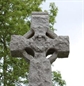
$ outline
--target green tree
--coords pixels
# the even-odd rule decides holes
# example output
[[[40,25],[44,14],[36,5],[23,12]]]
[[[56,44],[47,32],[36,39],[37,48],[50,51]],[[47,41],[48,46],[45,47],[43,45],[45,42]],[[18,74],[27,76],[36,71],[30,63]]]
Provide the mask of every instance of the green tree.
[[[27,32],[30,28],[30,20],[31,12],[34,11],[42,11],[42,8],[39,6],[46,0],[0,0],[0,86],[15,86],[15,85],[17,86],[17,83],[22,84],[20,83],[26,84],[24,83],[28,83],[27,77],[28,73],[28,69],[29,65],[23,58],[15,58],[11,57],[9,49],[9,44],[11,35],[14,34],[18,34],[22,35]],[[57,14],[57,10],[58,10],[54,3],[51,3],[50,6],[50,10],[47,12],[49,12],[50,20],[49,19],[50,24],[50,28],[53,29],[54,29],[53,26],[55,22],[55,18]]]
[[[53,70],[52,75],[53,86],[62,86],[66,85],[66,84],[65,80],[63,80],[60,72],[58,71],[54,71]]]

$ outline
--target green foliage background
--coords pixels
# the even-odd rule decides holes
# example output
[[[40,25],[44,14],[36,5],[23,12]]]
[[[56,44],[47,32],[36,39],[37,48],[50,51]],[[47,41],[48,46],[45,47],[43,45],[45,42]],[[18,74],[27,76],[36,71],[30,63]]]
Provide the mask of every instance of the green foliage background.
[[[28,82],[27,78],[28,74],[29,63],[25,62],[27,61],[23,59],[25,58],[17,58],[11,57],[10,53],[9,46],[10,39],[12,34],[22,35],[27,32],[30,28],[31,12],[34,11],[42,11],[42,8],[39,6],[44,2],[46,1],[44,0],[0,0],[0,86],[18,86],[17,83],[19,84],[24,83],[22,84],[27,84]],[[49,14],[50,20],[49,19],[50,24],[50,28],[53,30],[54,30],[53,26],[55,22],[55,18],[57,15],[58,9],[55,5],[54,3],[50,3],[50,10],[46,12],[50,13]],[[65,81],[61,79],[63,78],[61,76],[60,78],[61,73],[60,75],[58,72],[53,72],[53,81],[55,86],[56,82],[59,82],[58,84],[60,86],[66,85],[65,84]],[[56,73],[57,74],[59,74],[59,78],[58,80]],[[63,81],[64,83],[62,83],[59,81]]]

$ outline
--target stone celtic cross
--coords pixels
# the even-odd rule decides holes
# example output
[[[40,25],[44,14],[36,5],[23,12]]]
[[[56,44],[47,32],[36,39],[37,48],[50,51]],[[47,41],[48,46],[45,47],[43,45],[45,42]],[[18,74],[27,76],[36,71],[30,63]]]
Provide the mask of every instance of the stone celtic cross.
[[[54,32],[49,29],[49,18],[47,13],[38,12],[34,12],[32,13],[31,22],[31,30],[29,31],[25,34],[23,36],[19,35],[12,35],[11,39],[10,46],[11,55],[15,57],[22,57],[26,58],[29,63],[30,61],[29,77],[29,86],[52,86],[51,68],[51,64],[57,59],[55,58],[64,58],[68,57],[69,51],[69,37],[67,36],[57,36]],[[52,56],[48,58],[46,58],[46,57],[51,54],[52,54]]]

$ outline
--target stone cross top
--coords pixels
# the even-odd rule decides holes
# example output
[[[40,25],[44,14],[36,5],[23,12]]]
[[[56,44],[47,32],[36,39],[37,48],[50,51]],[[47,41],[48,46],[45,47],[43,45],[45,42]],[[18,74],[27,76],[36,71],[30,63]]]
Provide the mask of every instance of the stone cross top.
[[[15,57],[23,57],[27,59],[29,61],[30,61],[29,78],[29,86],[52,86],[51,68],[51,64],[55,61],[57,57],[60,58],[64,58],[68,57],[69,53],[69,37],[67,36],[57,36],[54,32],[49,29],[49,18],[47,13],[41,12],[34,12],[32,13],[31,26],[31,30],[27,32],[27,33],[22,36],[18,35],[13,35],[11,38],[10,47],[11,55]],[[46,57],[51,54],[52,54],[52,56],[48,58],[46,58]]]

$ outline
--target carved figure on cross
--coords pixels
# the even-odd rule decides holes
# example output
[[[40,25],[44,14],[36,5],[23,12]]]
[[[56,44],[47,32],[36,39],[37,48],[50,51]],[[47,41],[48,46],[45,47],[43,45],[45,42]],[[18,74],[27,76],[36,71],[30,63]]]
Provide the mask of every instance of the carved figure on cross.
[[[26,58],[29,63],[30,61],[29,77],[29,86],[52,86],[51,68],[51,64],[57,59],[55,58],[64,58],[68,57],[69,53],[69,37],[67,36],[57,36],[54,32],[49,29],[49,19],[48,14],[43,12],[44,13],[40,12],[34,12],[32,13],[31,22],[31,27],[30,31],[29,31],[25,34],[23,36],[19,35],[13,35],[11,38],[10,47],[11,55],[15,57],[24,57]],[[46,58],[46,57],[51,54],[52,54],[52,56],[48,58]]]

